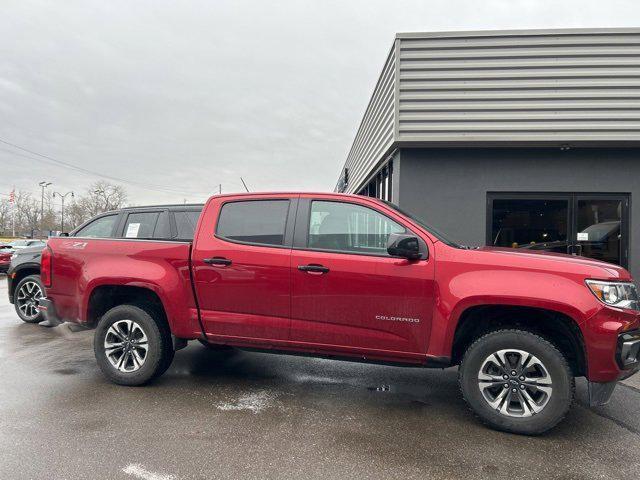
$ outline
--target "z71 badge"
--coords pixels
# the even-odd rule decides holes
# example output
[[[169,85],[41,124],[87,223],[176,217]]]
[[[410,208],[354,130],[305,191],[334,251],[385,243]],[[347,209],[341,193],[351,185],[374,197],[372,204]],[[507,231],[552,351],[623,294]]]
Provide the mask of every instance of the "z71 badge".
[[[87,242],[77,241],[68,241],[70,242],[65,242],[63,245],[64,248],[71,249],[83,249],[87,246]]]

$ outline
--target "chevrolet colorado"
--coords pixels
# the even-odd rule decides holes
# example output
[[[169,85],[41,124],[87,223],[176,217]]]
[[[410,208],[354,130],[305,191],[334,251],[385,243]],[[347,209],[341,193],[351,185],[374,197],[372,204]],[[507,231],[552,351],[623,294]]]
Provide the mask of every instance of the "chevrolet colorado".
[[[410,366],[443,368],[458,365],[460,389],[467,403],[480,419],[494,428],[524,434],[541,434],[562,420],[574,398],[574,377],[587,377],[591,405],[606,404],[617,381],[636,372],[640,365],[640,312],[636,287],[628,271],[618,266],[575,256],[508,249],[463,247],[392,204],[367,197],[340,194],[278,193],[213,196],[206,203],[192,242],[143,239],[52,238],[43,252],[41,274],[47,295],[38,304],[49,320],[73,322],[95,328],[94,349],[99,367],[110,380],[121,385],[141,385],[162,374],[170,366],[175,352],[193,338],[215,345]]]

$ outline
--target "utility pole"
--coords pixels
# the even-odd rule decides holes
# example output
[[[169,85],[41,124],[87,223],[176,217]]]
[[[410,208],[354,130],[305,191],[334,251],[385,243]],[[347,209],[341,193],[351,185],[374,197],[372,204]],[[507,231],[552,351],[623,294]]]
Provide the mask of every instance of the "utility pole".
[[[39,185],[42,189],[41,198],[41,207],[40,236],[43,237],[44,225],[44,197],[45,189],[53,183],[49,182],[43,181],[39,183]]]
[[[56,198],[56,195],[61,198],[61,233],[64,233],[64,216],[65,200],[67,195],[71,195],[71,198],[74,198],[74,193],[75,192],[72,191],[68,192],[63,195],[57,192],[53,192],[53,198]]]

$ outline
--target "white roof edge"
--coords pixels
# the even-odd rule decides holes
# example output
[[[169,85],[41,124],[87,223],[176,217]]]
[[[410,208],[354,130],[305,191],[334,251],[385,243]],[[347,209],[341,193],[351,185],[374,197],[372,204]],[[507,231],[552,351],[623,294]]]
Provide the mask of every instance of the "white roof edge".
[[[516,36],[540,36],[563,35],[579,35],[583,34],[590,35],[623,34],[640,34],[640,27],[629,28],[625,27],[614,27],[608,28],[575,28],[553,29],[525,29],[503,30],[452,31],[426,32],[405,32],[397,33],[395,38],[400,39],[433,38],[467,38],[471,37]]]

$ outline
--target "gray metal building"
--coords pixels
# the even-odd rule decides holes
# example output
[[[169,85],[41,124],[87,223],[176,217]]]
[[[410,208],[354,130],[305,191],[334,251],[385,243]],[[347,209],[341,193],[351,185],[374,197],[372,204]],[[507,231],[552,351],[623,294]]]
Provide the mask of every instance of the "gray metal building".
[[[335,190],[381,197],[417,214],[461,243],[572,253],[622,264],[640,279],[640,242],[631,240],[640,238],[640,210],[632,208],[632,199],[640,194],[640,29],[573,29],[569,30],[545,30],[413,33],[398,34],[391,48],[339,178]]]

